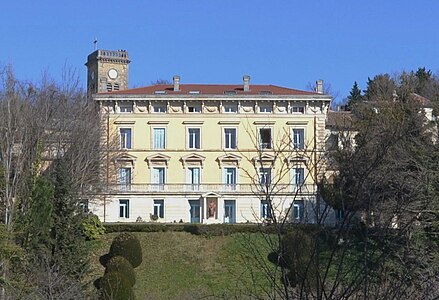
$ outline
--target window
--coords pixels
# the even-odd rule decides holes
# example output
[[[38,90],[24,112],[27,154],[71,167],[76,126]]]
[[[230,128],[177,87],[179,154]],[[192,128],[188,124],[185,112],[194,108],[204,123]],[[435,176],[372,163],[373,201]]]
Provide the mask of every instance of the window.
[[[133,111],[133,105],[131,104],[122,104],[124,105],[120,105],[120,112],[123,113],[132,113]]]
[[[201,105],[197,104],[192,104],[188,105],[188,112],[193,113],[200,113],[201,111]]]
[[[200,200],[188,200],[190,208],[189,212],[190,214],[190,222],[193,223],[200,223],[201,221],[201,209]]]
[[[131,149],[132,145],[131,136],[132,136],[132,132],[131,128],[121,128],[119,129],[120,135],[120,147],[123,149]]]
[[[264,104],[260,106],[260,112],[263,113],[272,113],[272,105],[270,104]]]
[[[166,133],[165,128],[153,128],[153,149],[165,149],[165,147]]]
[[[293,105],[291,109],[292,113],[303,114],[304,114],[305,108],[304,106],[298,105]]]
[[[119,91],[120,89],[120,87],[118,83],[115,83],[114,86],[114,91]]]
[[[228,167],[224,168],[224,181],[227,190],[235,190],[236,188],[236,182],[237,176],[236,168],[231,167]]]
[[[234,200],[224,200],[224,223],[236,223],[236,201]]]
[[[201,145],[200,140],[200,128],[188,128],[188,148],[191,149],[198,149],[202,148],[199,146]]]
[[[107,85],[107,92],[111,92],[112,90],[112,84],[111,83],[107,83],[106,87]]]
[[[158,216],[160,218],[164,218],[164,200],[160,199],[155,199],[154,202],[154,215]]]
[[[224,148],[227,149],[235,149],[237,148],[237,144],[236,139],[237,141],[236,134],[236,128],[224,128]]]
[[[164,190],[164,185],[166,181],[165,174],[165,168],[163,167],[154,167],[152,170],[152,184],[154,185],[153,187],[157,190]]]
[[[261,186],[270,185],[271,183],[271,168],[259,168],[259,181]]]
[[[270,201],[265,200],[261,200],[261,218],[265,219],[270,218],[271,218],[271,206],[269,202]]]
[[[191,167],[187,169],[187,181],[190,185],[190,189],[193,190],[199,190],[199,185],[201,180],[200,168],[198,167]]]
[[[303,220],[304,216],[304,201],[302,200],[295,200],[293,204],[293,217],[294,221],[299,221]]]
[[[304,178],[304,169],[302,168],[293,168],[292,171],[292,183],[297,189],[297,187],[301,187],[304,183],[305,179]]]
[[[155,103],[157,104],[154,104],[153,108],[153,112],[156,113],[165,113],[166,111],[166,104],[159,103]]]
[[[118,173],[118,183],[120,187],[121,190],[129,190],[131,185],[131,168],[130,168],[122,167],[124,168],[119,168]]]
[[[294,128],[293,131],[293,148],[296,149],[304,149],[304,129],[298,128]]]
[[[122,218],[129,218],[129,200],[125,199],[120,199],[119,202],[119,217]]]
[[[272,147],[271,143],[272,141],[271,128],[260,128],[259,131],[259,136],[260,148],[263,149],[271,149]]]
[[[233,103],[226,103],[228,104],[224,104],[224,112],[227,113],[237,113],[237,104]]]

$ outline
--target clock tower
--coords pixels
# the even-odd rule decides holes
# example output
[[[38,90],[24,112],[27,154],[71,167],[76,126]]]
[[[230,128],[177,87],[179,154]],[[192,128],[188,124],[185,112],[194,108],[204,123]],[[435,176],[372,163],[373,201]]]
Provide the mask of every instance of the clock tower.
[[[95,93],[116,91],[123,90],[128,88],[128,65],[130,62],[127,51],[123,50],[111,51],[113,50],[96,50],[88,56],[86,64],[87,70],[87,94],[90,96]]]

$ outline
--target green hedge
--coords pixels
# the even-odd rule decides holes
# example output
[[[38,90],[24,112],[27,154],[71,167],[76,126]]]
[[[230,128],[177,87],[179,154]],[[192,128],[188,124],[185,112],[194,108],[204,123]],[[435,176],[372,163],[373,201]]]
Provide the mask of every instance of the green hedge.
[[[273,225],[262,226],[261,224],[214,224],[196,224],[152,223],[104,223],[107,233],[116,232],[187,232],[195,235],[214,236],[224,236],[237,233],[256,233],[260,232],[273,233],[277,232],[276,227]],[[285,224],[284,229],[295,227],[304,228],[304,230],[315,230],[316,225],[304,224]]]
[[[114,238],[112,244],[111,244],[109,253],[110,257],[121,256],[127,259],[131,264],[135,268],[141,264],[142,260],[142,249],[139,241],[137,237],[132,234],[127,232],[123,232]]]

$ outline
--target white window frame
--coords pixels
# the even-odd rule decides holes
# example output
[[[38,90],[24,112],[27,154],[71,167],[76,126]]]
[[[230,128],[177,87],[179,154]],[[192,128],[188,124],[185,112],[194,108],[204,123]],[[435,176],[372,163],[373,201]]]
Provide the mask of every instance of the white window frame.
[[[269,114],[273,113],[273,103],[264,103],[260,105],[259,106],[259,113],[262,113]]]
[[[129,189],[132,183],[132,177],[133,175],[132,168],[128,167],[119,167],[117,171],[117,181],[120,186],[121,189]],[[127,177],[122,178],[121,173],[122,168],[124,170],[129,170],[129,175],[128,179]]]
[[[229,114],[237,113],[238,111],[238,104],[234,102],[230,102],[223,104],[223,112],[226,113],[231,113]]]
[[[167,180],[167,168],[162,166],[153,166],[151,169],[151,183],[154,190],[164,190]],[[158,169],[163,169],[163,182],[160,182],[160,177],[156,176],[156,170],[160,170]]]
[[[200,103],[189,103],[187,106],[187,112],[190,113],[201,113],[202,109],[202,104]]]
[[[257,134],[258,134],[259,149],[269,149],[269,150],[273,149],[273,139],[274,141],[273,132],[274,131],[272,127],[264,126],[266,127],[259,127],[257,128],[258,132]],[[261,132],[261,130],[270,130],[270,140],[269,147],[263,146],[269,143],[262,143]]]
[[[119,105],[119,109],[120,113],[133,113],[133,103],[124,103]]]
[[[304,114],[305,112],[305,105],[295,104],[294,103],[291,107],[291,113],[294,114]]]
[[[130,200],[128,199],[119,199],[119,218],[121,218],[128,219],[130,214]],[[122,200],[125,203],[123,204],[122,205]]]
[[[306,183],[306,169],[302,166],[298,165],[300,166],[295,166],[291,168],[291,183],[293,190],[296,190],[302,188]],[[302,169],[303,171],[303,175],[302,182],[300,183],[297,182],[297,175],[296,170],[298,169]]]
[[[156,215],[158,216],[156,217],[163,219],[165,215],[164,199],[153,199],[153,214]]]
[[[305,144],[306,138],[306,131],[304,127],[293,127],[291,130],[291,137],[292,147],[293,149],[302,150],[306,148],[306,142]],[[299,130],[303,132],[303,136],[302,147],[296,147],[296,141],[295,143],[296,136],[295,131],[298,130]]]
[[[259,184],[263,187],[267,185],[271,185],[272,181],[272,177],[273,169],[270,167],[265,167],[261,166],[263,167],[259,167],[258,172],[259,180]],[[267,176],[268,174],[269,176],[269,177]],[[268,172],[266,171],[269,170]],[[268,182],[267,180],[268,178]]]
[[[165,127],[152,127],[151,130],[151,149],[158,150],[162,150],[166,149],[167,143],[167,128]],[[163,147],[156,147],[155,140],[156,136],[155,135],[157,129],[163,129],[164,131],[164,138],[163,143],[164,143]]]
[[[202,149],[202,131],[201,127],[187,127],[186,130],[186,135],[187,145],[186,143],[187,149],[196,150]],[[197,129],[199,133],[199,147],[190,147],[191,143],[191,137],[190,130],[192,129]],[[195,139],[194,144],[196,144],[196,140]]]
[[[239,147],[237,147],[238,143],[238,131],[237,127],[224,127],[222,128],[223,144],[223,149],[228,150],[235,150]],[[227,144],[226,130],[228,130],[230,129],[235,131],[235,143],[234,147],[228,147]]]
[[[260,203],[260,215],[261,219],[270,219],[272,216],[272,212],[270,208],[270,204],[269,201],[265,200],[261,200]],[[271,204],[272,206],[272,203]]]
[[[160,114],[168,112],[167,111],[167,105],[164,101],[163,103],[157,102],[153,102],[152,107],[152,112]]]
[[[304,200],[298,200],[297,202],[293,202],[293,220],[298,221],[303,221],[303,220],[305,216],[305,204]],[[297,215],[296,213],[297,210]]]
[[[202,168],[199,166],[191,166],[186,168],[186,182],[189,187],[190,190],[199,190],[200,188],[202,177]],[[193,169],[198,169],[198,177],[197,181],[199,182],[194,182],[193,178],[193,172],[192,174]]]
[[[229,166],[224,166],[222,169],[222,181],[224,185],[226,190],[236,190],[236,188],[238,184],[238,169],[237,167]],[[234,171],[234,180],[231,180],[235,182],[233,183],[228,183],[228,175],[227,170],[229,169],[233,169]]]
[[[119,134],[120,146],[121,149],[132,149],[133,147],[133,128],[129,127],[119,127],[118,130]],[[122,136],[122,130],[129,130],[130,134],[130,140],[129,138],[130,144],[128,148],[128,145],[126,136],[124,139]]]

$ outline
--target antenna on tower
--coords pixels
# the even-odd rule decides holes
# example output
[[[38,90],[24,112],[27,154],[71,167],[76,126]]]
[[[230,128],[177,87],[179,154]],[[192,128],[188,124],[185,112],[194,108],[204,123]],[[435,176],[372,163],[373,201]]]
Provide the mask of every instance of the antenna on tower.
[[[94,44],[94,49],[96,52],[97,48],[98,40],[96,36],[93,42]]]

